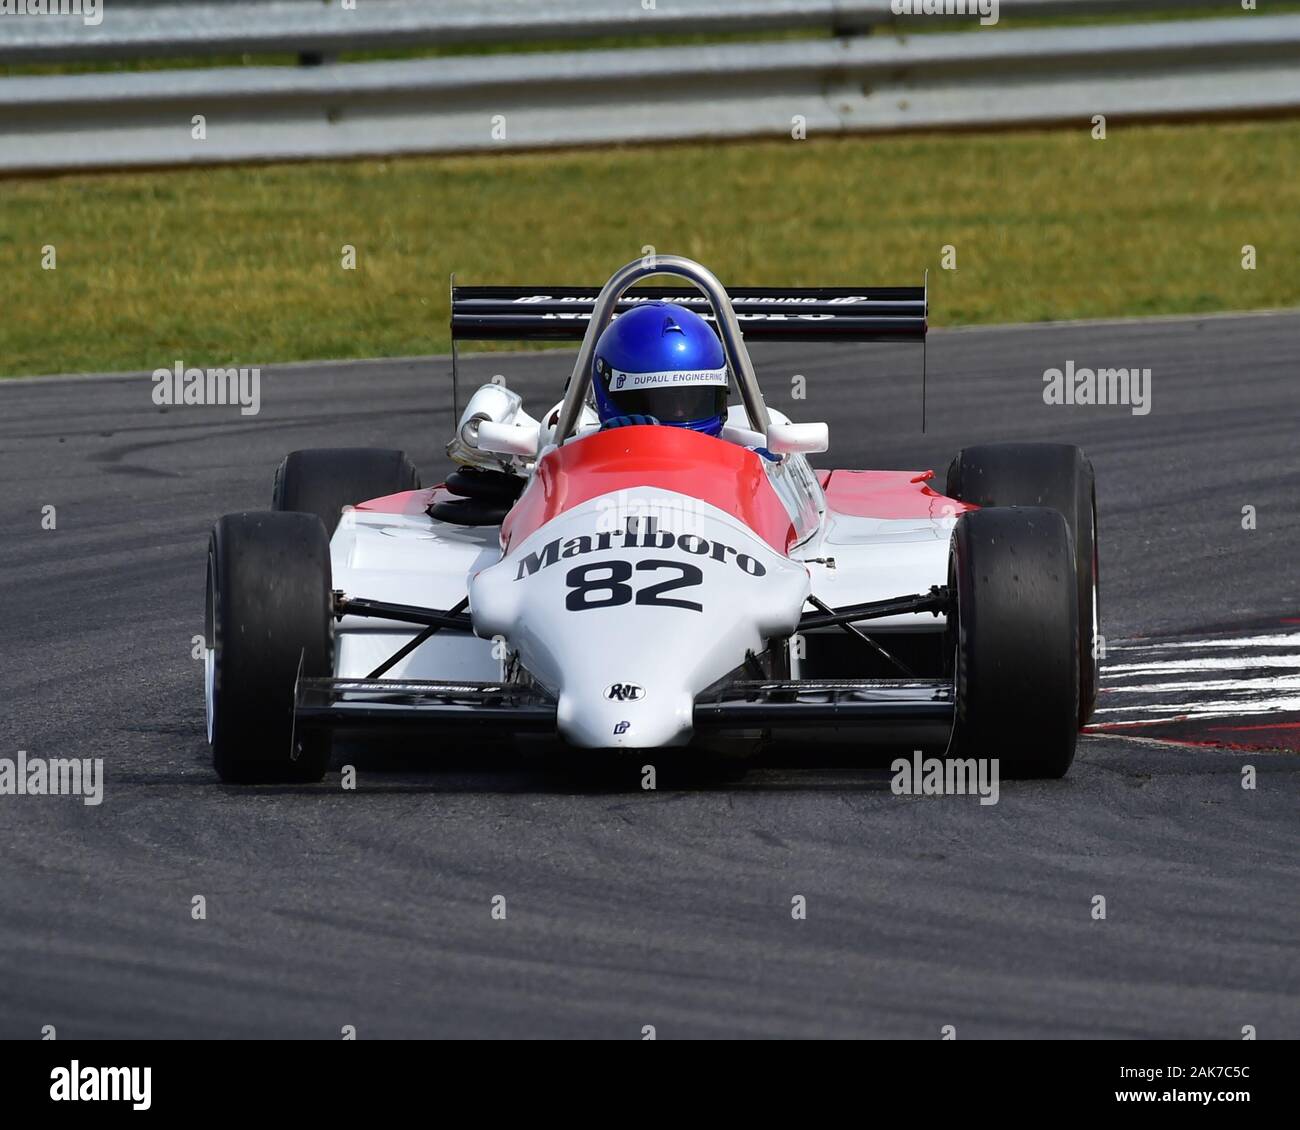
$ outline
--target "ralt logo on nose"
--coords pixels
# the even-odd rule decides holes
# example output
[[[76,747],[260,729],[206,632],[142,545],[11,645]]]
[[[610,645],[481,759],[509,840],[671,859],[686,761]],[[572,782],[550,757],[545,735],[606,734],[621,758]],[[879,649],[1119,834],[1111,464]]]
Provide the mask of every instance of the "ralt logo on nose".
[[[638,701],[644,698],[646,694],[644,687],[634,683],[615,683],[605,688],[604,695],[606,699],[617,701]]]

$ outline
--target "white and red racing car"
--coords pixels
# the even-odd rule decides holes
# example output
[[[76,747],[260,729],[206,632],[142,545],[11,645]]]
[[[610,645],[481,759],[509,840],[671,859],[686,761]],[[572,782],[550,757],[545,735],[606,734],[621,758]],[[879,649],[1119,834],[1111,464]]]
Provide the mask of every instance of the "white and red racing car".
[[[1075,446],[992,443],[959,451],[940,494],[927,470],[813,470],[806,456],[827,450],[826,424],[793,422],[765,406],[740,327],[752,338],[816,341],[923,340],[927,317],[925,288],[741,290],[733,300],[710,271],[685,258],[664,257],[625,266],[601,289],[456,288],[453,295],[453,338],[582,339],[563,401],[534,419],[509,388],[487,384],[471,397],[447,450],[459,467],[440,485],[422,489],[416,469],[401,451],[342,449],[293,451],[276,471],[272,510],[225,515],[212,530],[208,560],[205,664],[208,738],[223,781],[319,780],[328,769],[334,732],[406,729],[428,744],[538,733],[570,746],[609,750],[740,743],[828,728],[855,741],[1000,759],[1003,775],[1058,777],[1066,772],[1097,692],[1097,547],[1092,465]],[[703,312],[719,338],[740,403],[729,407],[717,435],[651,423],[604,427],[593,408],[592,369],[597,340],[617,316],[649,300]],[[648,275],[675,275],[694,286],[631,289]]]

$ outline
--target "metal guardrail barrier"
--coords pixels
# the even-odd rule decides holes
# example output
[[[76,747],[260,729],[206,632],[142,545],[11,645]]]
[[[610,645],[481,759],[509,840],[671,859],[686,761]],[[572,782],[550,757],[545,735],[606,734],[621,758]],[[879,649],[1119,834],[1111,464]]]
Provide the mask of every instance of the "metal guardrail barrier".
[[[644,8],[639,0],[387,0],[359,0],[353,9],[343,9],[340,0],[241,0],[185,2],[181,0],[102,0],[103,21],[88,27],[79,17],[0,19],[0,63],[257,53],[337,53],[342,51],[435,44],[509,42],[658,34],[752,32],[777,29],[824,28],[849,33],[892,22],[906,27],[907,17],[894,16],[890,0],[655,0],[653,9]],[[1241,6],[1234,0],[1000,0],[1001,15],[1053,15],[1221,8],[1226,14]]]
[[[306,67],[244,67],[0,78],[0,172],[39,171],[516,149],[705,138],[780,137],[862,131],[1030,126],[1069,122],[1085,126],[1095,113],[1122,120],[1290,112],[1300,107],[1300,16],[1266,16],[1239,10],[1233,18],[1012,30],[988,29],[898,37],[886,34],[714,45],[472,55]],[[693,20],[731,10],[731,30],[758,27],[735,13],[763,8],[767,19],[830,24],[888,10],[890,0],[769,0],[688,0]],[[462,0],[449,15],[442,4],[418,5],[422,19],[446,28],[469,12],[545,10],[552,20],[614,9],[609,0],[548,0],[548,4]],[[184,10],[312,9],[311,27],[322,12],[352,16],[365,9],[418,7],[403,0],[364,0],[352,11],[296,0],[268,4],[208,4]],[[1116,6],[1108,0],[1023,0],[1019,8],[1091,10]],[[1124,10],[1185,7],[1185,0],[1127,0]],[[301,30],[280,45],[326,47]],[[136,5],[134,11],[175,19],[175,7]],[[657,0],[658,10],[686,11],[687,3]],[[624,19],[641,4],[617,0]],[[0,16],[0,40],[15,47]],[[1002,0],[1003,15],[1018,8],[1012,0]]]

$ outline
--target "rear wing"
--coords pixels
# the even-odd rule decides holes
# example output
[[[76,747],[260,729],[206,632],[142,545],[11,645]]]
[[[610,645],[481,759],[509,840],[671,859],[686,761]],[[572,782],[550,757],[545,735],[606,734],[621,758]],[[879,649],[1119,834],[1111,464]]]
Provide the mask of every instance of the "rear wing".
[[[725,290],[715,277],[696,262],[671,255],[650,263],[633,261],[622,268],[602,287],[465,287],[451,278],[451,342],[453,419],[459,419],[458,343],[465,340],[562,341],[582,342],[573,374],[590,365],[593,344],[586,336],[599,306],[601,323],[646,302],[665,301],[699,312],[721,337],[751,421],[768,419],[744,340],[819,342],[916,342],[922,345],[921,430],[925,433],[926,405],[925,345],[928,328],[928,271],[919,287],[796,288],[738,287]],[[567,436],[575,426],[582,392],[567,392],[558,427]],[[656,274],[676,275],[691,280],[696,286],[636,286],[641,278]],[[715,309],[723,313],[721,325]]]
[[[927,331],[928,304],[927,285],[915,287],[808,288],[730,287],[731,303],[747,340],[827,342],[924,342]],[[453,282],[451,297],[451,335],[454,342],[467,340],[582,341],[597,299],[599,288],[573,287],[456,287]],[[665,301],[691,308],[712,324],[716,321],[708,298],[695,287],[637,287],[618,301],[618,314],[650,301]]]

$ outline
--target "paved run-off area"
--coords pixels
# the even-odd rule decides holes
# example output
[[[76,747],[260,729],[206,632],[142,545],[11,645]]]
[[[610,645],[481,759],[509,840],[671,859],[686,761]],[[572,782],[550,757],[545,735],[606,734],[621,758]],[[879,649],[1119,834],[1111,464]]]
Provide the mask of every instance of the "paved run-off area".
[[[34,1038],[50,1023],[61,1036],[322,1036],[512,1035],[685,1035],[936,1037],[950,1023],[961,1036],[1121,1036],[1300,1037],[1300,759],[1284,739],[1194,745],[1088,736],[1066,781],[1002,785],[1000,801],[892,796],[886,769],[789,749],[746,774],[669,764],[653,794],[639,789],[639,762],[601,771],[448,747],[346,750],[360,783],[247,790],[219,785],[204,743],[201,664],[190,657],[201,617],[206,531],[221,512],[267,505],[274,464],[290,448],[358,443],[405,447],[435,481],[450,426],[447,363],[440,359],[268,368],[257,417],[220,407],[159,409],[148,377],[0,383],[0,756],[103,757],[108,781],[99,807],[69,797],[0,797],[0,1035]],[[832,451],[820,465],[943,469],[962,443],[1017,438],[1078,441],[1097,465],[1105,635],[1112,643],[1103,708],[1152,704],[1124,691],[1139,646],[1187,641],[1278,635],[1268,655],[1296,655],[1299,461],[1295,353],[1300,314],[939,332],[931,336],[927,435],[920,435],[919,350],[756,348],[763,385],[776,408],[831,423]],[[1041,374],[1066,364],[1151,367],[1152,411],[1044,405]],[[502,373],[534,403],[558,397],[569,354],[471,358],[465,383]],[[1266,672],[1220,664],[1189,702],[1234,695],[1233,677],[1286,679],[1285,662]],[[1265,722],[1285,721],[1286,683],[1277,683]],[[807,376],[808,401],[789,402],[793,374]],[[807,920],[791,918],[793,896],[807,898]],[[1257,788],[1241,788],[1243,765],[1255,766]],[[194,896],[206,898],[206,921],[191,918]],[[506,897],[506,920],[491,917],[494,895]],[[1106,897],[1107,919],[1092,918],[1095,895]]]

